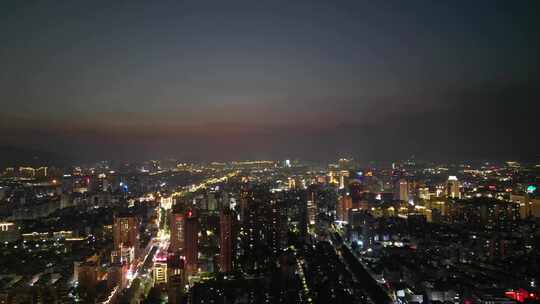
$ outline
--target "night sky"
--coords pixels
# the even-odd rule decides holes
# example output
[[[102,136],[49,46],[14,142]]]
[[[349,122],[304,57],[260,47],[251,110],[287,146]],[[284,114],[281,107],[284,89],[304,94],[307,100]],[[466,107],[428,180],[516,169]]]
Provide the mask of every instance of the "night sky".
[[[103,1],[2,1],[0,9],[0,157],[5,161],[40,154],[42,158],[69,160],[120,159],[132,160],[171,157],[188,160],[218,160],[268,158],[332,159],[342,156],[352,156],[364,160],[387,160],[405,158],[413,154],[418,158],[448,160],[475,159],[531,159],[540,155],[540,71],[540,1],[395,1],[200,1],[187,1]]]

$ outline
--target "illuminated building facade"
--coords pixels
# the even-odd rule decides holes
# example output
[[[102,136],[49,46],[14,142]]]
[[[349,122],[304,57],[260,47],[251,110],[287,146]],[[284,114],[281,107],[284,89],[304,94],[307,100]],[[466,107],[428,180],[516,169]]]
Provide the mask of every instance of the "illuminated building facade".
[[[317,206],[316,203],[316,194],[314,191],[310,191],[309,194],[309,198],[307,201],[307,221],[308,225],[315,225],[316,221]]]
[[[522,195],[512,194],[510,196],[510,201],[519,205],[520,218],[524,219],[530,217],[540,218],[540,199],[531,197],[528,193]]]
[[[409,200],[409,187],[408,182],[406,179],[402,178],[397,181],[395,189],[395,199],[404,202],[408,202]]]
[[[347,195],[346,195],[339,197],[338,204],[336,210],[336,215],[338,219],[339,220],[348,222],[348,212],[352,207],[352,200],[351,196]]]
[[[95,289],[98,281],[98,267],[96,263],[92,261],[86,261],[84,262],[76,262],[74,265],[74,278],[82,288],[89,290]]]
[[[460,184],[456,176],[450,176],[448,177],[447,188],[447,196],[450,198],[457,199],[461,199]]]
[[[48,168],[46,167],[40,167],[35,170],[36,177],[40,178],[44,178],[48,176],[48,171],[47,173]]]
[[[167,262],[165,261],[156,261],[154,262],[153,271],[153,279],[154,285],[165,284],[167,283]]]
[[[181,256],[173,255],[168,257],[167,264],[167,283],[168,303],[176,304],[177,303],[184,303],[183,300],[185,293],[185,287],[187,283],[187,275],[185,267],[185,260],[180,257]]]
[[[129,247],[133,247],[133,253],[134,257],[138,257],[139,245],[139,228],[140,223],[137,217],[133,216],[118,216],[114,218],[113,229],[113,234],[114,250],[119,251],[121,256],[123,256],[122,252],[125,252],[125,248]]]
[[[351,159],[346,158],[342,158],[338,160],[339,169],[342,170],[349,170],[351,169],[353,164],[353,160]]]
[[[230,209],[226,208],[221,211],[220,217],[220,255],[219,260],[220,268],[221,272],[230,272],[232,269],[232,260],[233,238],[232,231],[233,227],[232,223],[233,219],[233,215]]]
[[[186,214],[185,221],[185,250],[186,264],[188,271],[192,272],[196,272],[197,267],[198,263],[198,243],[199,223],[199,219],[192,210],[188,210]]]
[[[185,227],[185,214],[182,212],[171,212],[170,227],[171,231],[170,232],[170,244],[169,251],[173,253],[179,253],[184,251],[185,245],[184,241],[185,239],[185,235],[184,231]]]
[[[36,171],[34,168],[30,167],[20,167],[19,169],[19,173],[20,177],[27,178],[34,178],[36,175]]]
[[[0,242],[5,243],[13,242],[18,240],[20,237],[20,232],[18,228],[15,223],[11,222],[0,222]]]

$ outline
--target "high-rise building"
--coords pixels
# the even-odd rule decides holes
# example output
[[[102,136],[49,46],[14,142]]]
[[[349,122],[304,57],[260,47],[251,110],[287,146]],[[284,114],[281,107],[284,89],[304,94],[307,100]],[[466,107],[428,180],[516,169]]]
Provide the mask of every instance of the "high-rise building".
[[[339,197],[338,204],[336,210],[336,215],[338,220],[344,221],[348,221],[348,210],[352,208],[352,200],[351,196],[347,195],[346,195]]]
[[[269,219],[269,225],[265,231],[267,236],[269,248],[275,258],[281,253],[282,245],[282,224],[280,210],[280,203],[277,199],[273,198],[270,202],[269,206],[266,208],[268,213]],[[299,222],[301,232],[302,231],[307,229],[307,222],[306,213],[304,213],[303,222]],[[302,201],[299,202],[302,204]],[[305,236],[305,232],[303,235]]]
[[[219,209],[219,203],[217,198],[216,196],[218,195],[214,192],[210,192],[206,194],[207,207],[208,211],[215,211]]]
[[[167,275],[168,281],[171,277],[175,276],[179,276],[181,277],[183,282],[187,281],[186,280],[185,264],[185,260],[182,256],[176,255],[169,255],[167,258]]]
[[[197,269],[198,261],[198,243],[199,223],[199,219],[195,214],[193,210],[187,210],[185,218],[185,250],[186,264],[188,272],[193,272]]]
[[[342,170],[350,170],[352,167],[352,159],[342,158],[338,160],[339,169]]]
[[[394,198],[403,202],[408,202],[409,200],[409,187],[408,182],[405,178],[401,178],[397,181],[395,189],[395,196]]]
[[[316,192],[314,191],[310,191],[308,195],[309,195],[309,197],[307,201],[307,221],[308,225],[315,225],[316,216],[317,210],[316,201]]]
[[[128,247],[133,247],[134,256],[138,258],[139,246],[139,220],[137,217],[129,215],[130,216],[115,216],[113,226],[113,234],[114,250],[122,252],[122,249]]]
[[[19,169],[19,173],[21,177],[28,178],[34,178],[36,174],[36,170],[34,168],[30,167],[20,167]]]
[[[418,194],[419,198],[425,200],[429,200],[430,198],[430,189],[427,187],[420,187],[418,190]]]
[[[447,190],[447,196],[450,198],[454,198],[461,199],[460,184],[456,176],[450,176],[448,177]]]
[[[287,158],[284,162],[284,167],[286,168],[290,168],[291,166],[291,161],[288,159]]]
[[[9,167],[5,169],[3,175],[6,177],[13,177],[15,174],[15,168],[11,167]]]
[[[220,259],[219,257],[220,270],[223,272],[230,272],[232,269],[232,260],[233,238],[232,232],[233,226],[233,215],[229,207],[222,210],[220,217]]]
[[[47,177],[48,174],[47,173],[48,168],[46,167],[40,167],[38,168],[37,168],[35,172],[36,176],[36,177],[41,178]]]
[[[272,263],[272,254],[266,254],[273,249],[271,241],[276,234],[271,229],[277,227],[271,227],[272,215],[272,209],[270,203],[273,200],[272,195],[267,187],[253,187],[245,192],[245,198],[242,222],[240,235],[241,235],[239,254],[244,259],[241,264],[242,270],[250,273],[268,266]]]
[[[289,189],[295,189],[297,187],[296,180],[295,178],[291,177],[289,177],[288,180],[288,185]]]
[[[170,221],[170,244],[169,251],[173,253],[183,253],[185,246],[185,235],[184,231],[185,227],[185,216],[184,212],[172,211]]]
[[[348,183],[349,181],[349,171],[345,170],[341,170],[339,173],[339,189],[344,189]]]
[[[20,231],[14,222],[0,222],[0,242],[3,243],[15,242],[16,241],[20,238]]]
[[[185,303],[184,299],[185,297],[185,281],[181,275],[174,275],[170,277],[169,277],[167,285],[168,303],[173,304],[178,304]]]
[[[352,208],[356,208],[357,209],[361,207],[362,199],[363,201],[363,196],[364,188],[361,180],[357,179],[352,179],[354,180],[351,180],[348,186],[349,190],[349,194],[352,200]]]
[[[533,196],[529,193],[519,195],[517,194],[510,194],[510,201],[519,204],[520,216],[523,219],[530,217],[540,218],[540,198],[536,197],[530,197]]]
[[[112,289],[116,286],[120,286],[118,287],[123,288],[127,285],[127,278],[125,274],[128,272],[129,266],[128,264],[112,263],[108,270],[107,277],[107,285],[108,289]]]
[[[110,186],[110,184],[107,178],[106,174],[102,173],[100,174],[98,174],[97,177],[94,177],[93,180],[92,190],[95,191],[108,191]]]
[[[87,261],[83,262],[78,262],[74,263],[74,277],[78,284],[85,289],[90,290],[95,289],[98,279],[98,266],[96,262],[92,261]]]

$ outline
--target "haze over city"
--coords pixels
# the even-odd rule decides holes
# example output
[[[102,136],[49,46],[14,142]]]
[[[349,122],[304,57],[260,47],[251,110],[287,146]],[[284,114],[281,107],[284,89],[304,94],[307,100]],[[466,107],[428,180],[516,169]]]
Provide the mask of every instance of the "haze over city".
[[[540,1],[465,1],[294,1],[58,1],[0,1],[0,304],[534,304],[540,304],[540,127]]]
[[[370,159],[388,160],[416,155],[431,159],[501,158],[524,158],[537,156],[538,142],[530,139],[537,133],[539,68],[538,7],[536,1],[455,1],[449,4],[426,1],[373,3],[369,1],[230,1],[219,3],[213,1],[117,2],[78,3],[60,1],[55,3],[39,2],[3,2],[0,11],[0,24],[4,30],[0,47],[0,102],[2,106],[0,126],[4,158],[18,160],[25,155],[42,154],[74,160],[121,159],[138,160],[151,157],[175,157],[199,160],[218,160],[299,157],[330,159],[338,154]]]

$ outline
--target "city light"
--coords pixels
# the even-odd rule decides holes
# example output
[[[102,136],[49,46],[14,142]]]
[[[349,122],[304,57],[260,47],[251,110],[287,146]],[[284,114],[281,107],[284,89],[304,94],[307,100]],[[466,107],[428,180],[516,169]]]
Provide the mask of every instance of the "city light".
[[[230,1],[121,1],[104,5],[69,1],[11,1],[1,7],[0,80],[0,304],[45,303],[159,303],[182,304],[236,303],[363,304],[470,303],[540,304],[540,190],[540,140],[536,140],[540,114],[540,1],[393,1]]]

